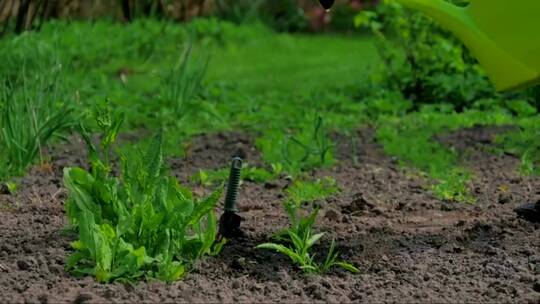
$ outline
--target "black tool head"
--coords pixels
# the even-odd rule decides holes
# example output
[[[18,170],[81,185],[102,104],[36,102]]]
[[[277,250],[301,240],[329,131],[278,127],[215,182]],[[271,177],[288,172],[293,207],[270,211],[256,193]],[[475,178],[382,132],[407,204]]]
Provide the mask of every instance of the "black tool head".
[[[332,7],[335,1],[336,0],[319,0],[320,4],[324,7],[323,8],[328,10],[329,9]]]
[[[513,212],[517,213],[518,217],[522,218],[530,222],[536,223],[540,223],[540,201],[536,203],[533,203],[525,204],[519,207],[513,210],[515,211]]]
[[[0,186],[0,194],[11,194],[11,190],[10,190],[8,185],[3,183],[1,183]]]
[[[233,211],[226,211],[220,216],[219,224],[218,239],[224,238],[234,238],[241,237],[244,235],[240,228],[240,224],[243,219]]]

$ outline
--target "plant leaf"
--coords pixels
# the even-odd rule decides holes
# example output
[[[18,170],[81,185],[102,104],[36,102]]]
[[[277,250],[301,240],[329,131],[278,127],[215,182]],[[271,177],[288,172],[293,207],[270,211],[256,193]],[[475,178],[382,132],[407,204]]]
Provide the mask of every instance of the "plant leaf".
[[[259,249],[265,249],[274,250],[287,256],[294,262],[298,262],[302,260],[304,260],[297,253],[283,245],[272,243],[262,243],[264,244],[257,245],[256,248]]]
[[[314,245],[321,237],[325,235],[325,233],[319,233],[312,236],[306,241],[306,245],[305,245],[308,249]]]
[[[358,268],[351,264],[346,262],[335,262],[334,264],[343,268],[348,271],[349,271],[353,273],[358,273],[361,271]]]

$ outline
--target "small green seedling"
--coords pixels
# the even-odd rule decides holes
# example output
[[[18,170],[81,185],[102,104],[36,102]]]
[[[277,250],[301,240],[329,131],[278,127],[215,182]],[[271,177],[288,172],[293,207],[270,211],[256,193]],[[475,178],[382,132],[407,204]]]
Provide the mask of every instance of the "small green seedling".
[[[301,215],[302,204],[316,199],[322,199],[336,192],[337,188],[334,181],[328,188],[328,184],[331,179],[327,178],[322,182],[319,180],[314,183],[302,182],[297,182],[287,191],[288,197],[284,203],[284,207],[289,218],[290,226],[276,234],[276,239],[281,241],[286,244],[270,243],[259,244],[256,248],[274,250],[287,256],[304,271],[310,273],[323,273],[334,267],[340,267],[351,272],[356,273],[360,271],[353,265],[343,261],[338,260],[338,253],[335,248],[335,242],[333,240],[324,262],[320,263],[315,260],[315,254],[310,253],[312,248],[326,233],[314,233],[313,229],[319,210],[317,206],[306,216]],[[310,188],[306,191],[300,188]]]

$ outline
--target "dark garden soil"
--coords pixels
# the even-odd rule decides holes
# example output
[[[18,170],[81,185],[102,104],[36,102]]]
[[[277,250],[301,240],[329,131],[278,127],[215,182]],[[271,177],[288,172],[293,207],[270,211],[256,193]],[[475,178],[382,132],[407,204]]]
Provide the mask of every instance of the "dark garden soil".
[[[72,238],[62,230],[66,222],[63,209],[66,192],[62,187],[62,167],[69,165],[82,165],[85,159],[84,144],[76,139],[52,152],[51,167],[35,167],[21,182],[20,191],[14,195],[0,195],[0,302],[56,303],[61,302],[89,303],[122,302],[295,302],[437,302],[503,302],[540,303],[540,226],[516,218],[512,209],[523,203],[540,199],[540,178],[521,177],[515,171],[518,159],[510,155],[495,156],[487,151],[496,129],[475,128],[461,131],[437,139],[462,151],[463,161],[475,174],[471,188],[478,201],[473,205],[439,201],[426,191],[426,183],[419,174],[401,167],[375,144],[369,130],[359,131],[357,149],[345,138],[338,138],[338,155],[341,161],[334,168],[316,171],[314,176],[334,176],[342,190],[339,195],[323,202],[318,228],[329,233],[318,250],[325,252],[332,237],[336,238],[342,257],[360,267],[361,274],[352,274],[339,270],[321,276],[305,275],[282,256],[268,251],[254,249],[255,245],[268,240],[272,233],[288,223],[281,206],[283,189],[289,182],[286,177],[266,184],[243,183],[239,204],[246,237],[228,242],[219,256],[207,258],[197,264],[184,280],[170,284],[155,282],[148,283],[100,285],[91,278],[75,279],[64,271],[64,261],[69,252]],[[193,142],[185,159],[175,159],[170,162],[173,173],[185,182],[200,168],[226,167],[229,156],[240,151],[252,164],[261,161],[251,140],[242,135],[226,133],[198,138]]]

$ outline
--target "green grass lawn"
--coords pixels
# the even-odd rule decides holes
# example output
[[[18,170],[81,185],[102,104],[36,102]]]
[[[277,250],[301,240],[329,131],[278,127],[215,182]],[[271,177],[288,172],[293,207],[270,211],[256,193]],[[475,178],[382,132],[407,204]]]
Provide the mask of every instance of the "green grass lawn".
[[[368,69],[376,60],[376,51],[373,45],[373,38],[362,36],[312,35],[268,34],[249,41],[241,45],[234,45],[224,48],[213,49],[207,80],[211,82],[223,82],[237,84],[241,89],[253,94],[258,94],[270,91],[294,92],[305,91],[320,91],[349,84],[357,84],[365,80],[368,75]]]

